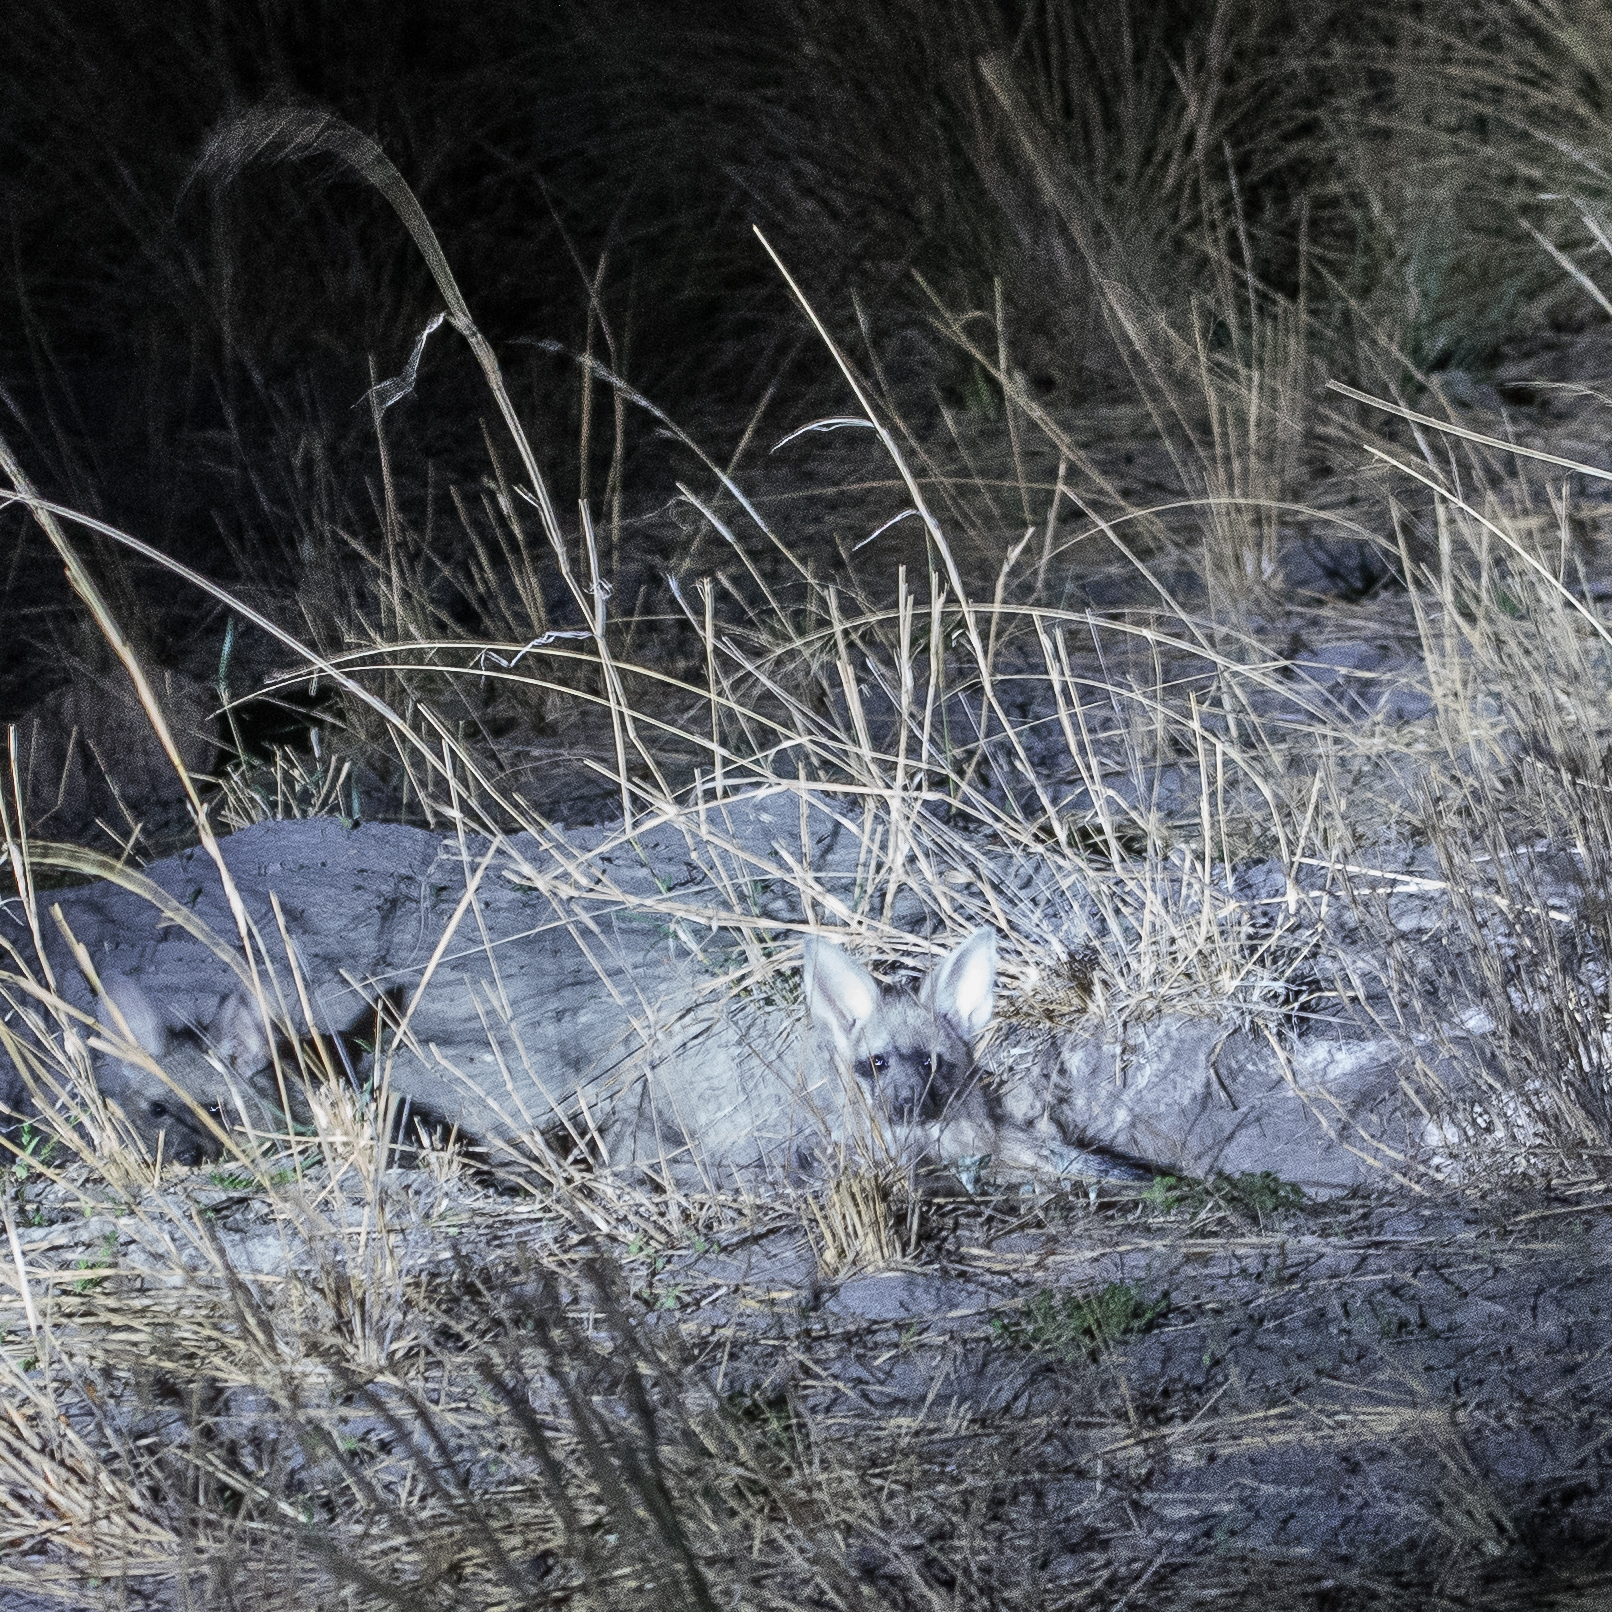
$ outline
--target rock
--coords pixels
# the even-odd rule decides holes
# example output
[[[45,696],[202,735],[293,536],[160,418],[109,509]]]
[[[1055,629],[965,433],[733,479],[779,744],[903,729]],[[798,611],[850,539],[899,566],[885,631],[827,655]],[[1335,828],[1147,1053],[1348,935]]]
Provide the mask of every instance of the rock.
[[[1414,1137],[1402,1111],[1398,1047],[1385,1040],[1302,1039],[1283,1052],[1214,1020],[1174,1016],[1131,1028],[1124,1043],[1095,1039],[1074,1040],[1064,1046],[1056,1110],[1061,1123],[1081,1140],[1153,1162],[1171,1173],[1192,1177],[1269,1171],[1315,1195],[1330,1195],[1361,1183],[1383,1180],[1382,1170],[1401,1162]]]

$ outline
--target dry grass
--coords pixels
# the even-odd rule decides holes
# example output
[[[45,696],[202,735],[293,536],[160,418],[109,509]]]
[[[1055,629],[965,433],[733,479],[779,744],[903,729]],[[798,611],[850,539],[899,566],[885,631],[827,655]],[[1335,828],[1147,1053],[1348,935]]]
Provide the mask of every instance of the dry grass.
[[[679,1261],[689,1252],[812,1225],[814,1209],[734,1201],[629,1206],[641,1229],[629,1244],[580,1227],[559,1198],[498,1199],[451,1181],[425,1205],[406,1174],[382,1182],[379,1199],[316,1177],[258,1192],[178,1174],[114,1194],[80,1166],[49,1186],[31,1177],[11,1202],[41,1224],[19,1228],[0,1305],[9,1411],[0,1429],[0,1481],[8,1522],[0,1584],[73,1606],[180,1602],[180,1582],[194,1605],[683,1606],[1106,1605],[1152,1563],[1172,1595],[1206,1605],[1260,1575],[1259,1559],[1227,1549],[1205,1562],[1191,1544],[1130,1535],[1122,1502],[1163,1468],[1184,1485],[1209,1464],[1242,1458],[1423,1462],[1445,1563],[1513,1565],[1517,1523],[1471,1446],[1489,1424],[1475,1409],[1456,1416],[1415,1376],[1261,1408],[1206,1382],[1191,1404],[1162,1417],[1141,1332],[1196,1324],[1213,1348],[1214,1318],[1187,1294],[1167,1314],[1157,1295],[1091,1279],[1114,1256],[1282,1265],[1302,1225],[1256,1231],[1210,1204],[1181,1219],[1132,1199],[1085,1212],[1056,1260],[994,1253],[974,1207],[954,1225],[974,1269],[1018,1269],[1047,1288],[977,1324],[978,1339],[1021,1360],[1060,1362],[1023,1417],[958,1402],[950,1388],[892,1415],[856,1401],[827,1416],[810,1407],[870,1347],[814,1316],[756,1331],[728,1313],[702,1329],[699,1307],[711,1294]],[[1359,1267],[1379,1238],[1359,1207],[1317,1229],[1338,1254],[1331,1292],[1359,1296]],[[1087,1541],[1081,1580],[1049,1576],[1044,1485],[1061,1482],[1060,1537]],[[1302,1605],[1314,1581],[1302,1566],[1264,1566],[1275,1603]],[[1458,1272],[1496,1259],[1487,1229],[1449,1249]],[[1303,1309],[1334,1301],[1324,1281],[1293,1297]],[[919,1343],[881,1343],[881,1360]],[[946,1383],[944,1352],[927,1367]]]

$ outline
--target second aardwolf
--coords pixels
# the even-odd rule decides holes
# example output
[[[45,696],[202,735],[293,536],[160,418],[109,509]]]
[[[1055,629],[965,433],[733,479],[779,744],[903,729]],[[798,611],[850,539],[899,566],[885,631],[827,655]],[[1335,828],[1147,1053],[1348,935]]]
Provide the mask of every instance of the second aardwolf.
[[[103,1001],[96,1010],[108,1042],[121,1042],[125,1028],[134,1041],[130,1051],[146,1057],[104,1059],[96,1073],[102,1095],[116,1105],[124,1121],[146,1146],[164,1158],[192,1167],[220,1156],[225,1132],[241,1129],[261,1137],[285,1133],[287,1118],[280,1110],[289,1101],[296,1124],[307,1124],[306,1079],[322,1065],[354,1074],[367,1046],[372,1046],[380,1024],[375,1007],[367,1007],[352,1025],[328,1034],[321,1054],[277,1028],[272,1040],[255,1000],[238,988],[224,995],[210,1011],[177,1023],[169,1020],[135,979],[123,978],[109,984],[110,1003]]]

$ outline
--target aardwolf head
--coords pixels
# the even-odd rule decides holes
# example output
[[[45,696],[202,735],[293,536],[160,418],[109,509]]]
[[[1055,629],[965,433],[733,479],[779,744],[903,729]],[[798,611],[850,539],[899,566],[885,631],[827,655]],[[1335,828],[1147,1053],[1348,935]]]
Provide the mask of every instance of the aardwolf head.
[[[98,1080],[106,1095],[116,1101],[141,1139],[154,1149],[161,1136],[163,1157],[185,1165],[195,1165],[217,1157],[222,1149],[216,1132],[236,1126],[245,1112],[258,1124],[273,1110],[270,1042],[255,1004],[239,991],[226,994],[205,1021],[176,1025],[167,1022],[135,980],[125,978],[111,983],[110,991],[136,1044],[169,1078],[165,1083],[141,1063],[125,1058],[103,1068]],[[106,1004],[97,1010],[111,1037],[123,1039]]]
[[[282,1134],[287,1123],[304,1124],[309,1120],[308,1079],[338,1067],[355,1086],[362,1087],[367,1057],[379,1034],[382,1010],[395,1008],[397,998],[389,993],[363,1005],[351,1020],[324,1034],[331,1061],[312,1047],[309,1036],[293,1037],[276,1020],[272,1040],[257,1002],[242,989],[230,990],[206,1014],[177,1023],[158,1008],[136,980],[127,976],[108,980],[107,988],[134,1040],[127,1056],[102,1059],[96,1077],[104,1095],[116,1102],[145,1145],[155,1151],[160,1137],[163,1158],[192,1166],[218,1158],[224,1149],[221,1134],[243,1125],[271,1134]],[[448,1128],[438,1115],[420,1105],[403,1105],[393,1117],[393,1142],[412,1147],[413,1128],[403,1135],[406,1123],[423,1129]],[[111,1042],[124,1041],[110,1006],[103,1001],[96,1010]],[[164,1081],[138,1055],[142,1053],[162,1071]]]
[[[854,1075],[859,1091],[875,1112],[903,1125],[938,1123],[954,1114],[974,1089],[973,1045],[993,1016],[998,938],[992,929],[980,928],[936,964],[915,988],[885,987],[836,945],[810,937],[806,942],[804,990],[813,1023],[828,1042],[841,1069]]]

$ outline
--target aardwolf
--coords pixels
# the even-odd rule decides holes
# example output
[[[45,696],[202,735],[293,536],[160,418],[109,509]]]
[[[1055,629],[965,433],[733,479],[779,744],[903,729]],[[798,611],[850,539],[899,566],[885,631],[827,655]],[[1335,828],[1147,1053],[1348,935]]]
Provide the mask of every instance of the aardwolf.
[[[594,1158],[611,1166],[712,1183],[731,1177],[811,1172],[836,1145],[883,1162],[934,1162],[936,1143],[961,1137],[971,1147],[988,1122],[975,1084],[972,1045],[992,1017],[996,965],[996,935],[983,928],[947,955],[915,986],[885,987],[834,943],[812,938],[805,945],[804,993],[810,1024],[806,1038],[791,1033],[778,1014],[740,1002],[717,1011],[666,1044],[646,1048],[605,1096],[588,1097]]]
[[[1092,1145],[1067,1131],[1059,1112],[1059,1093],[1045,1070],[1032,1066],[987,1088],[975,1064],[975,1046],[994,1015],[998,936],[991,928],[978,929],[940,961],[913,987],[885,987],[835,945],[811,939],[806,944],[805,995],[819,1044],[818,1060],[839,1069],[851,1123],[837,1129],[836,1140],[851,1133],[863,1147],[871,1139],[876,1160],[949,1171],[964,1184],[987,1162],[998,1170],[1090,1180],[1101,1177],[1146,1182],[1159,1172],[1148,1161]]]

